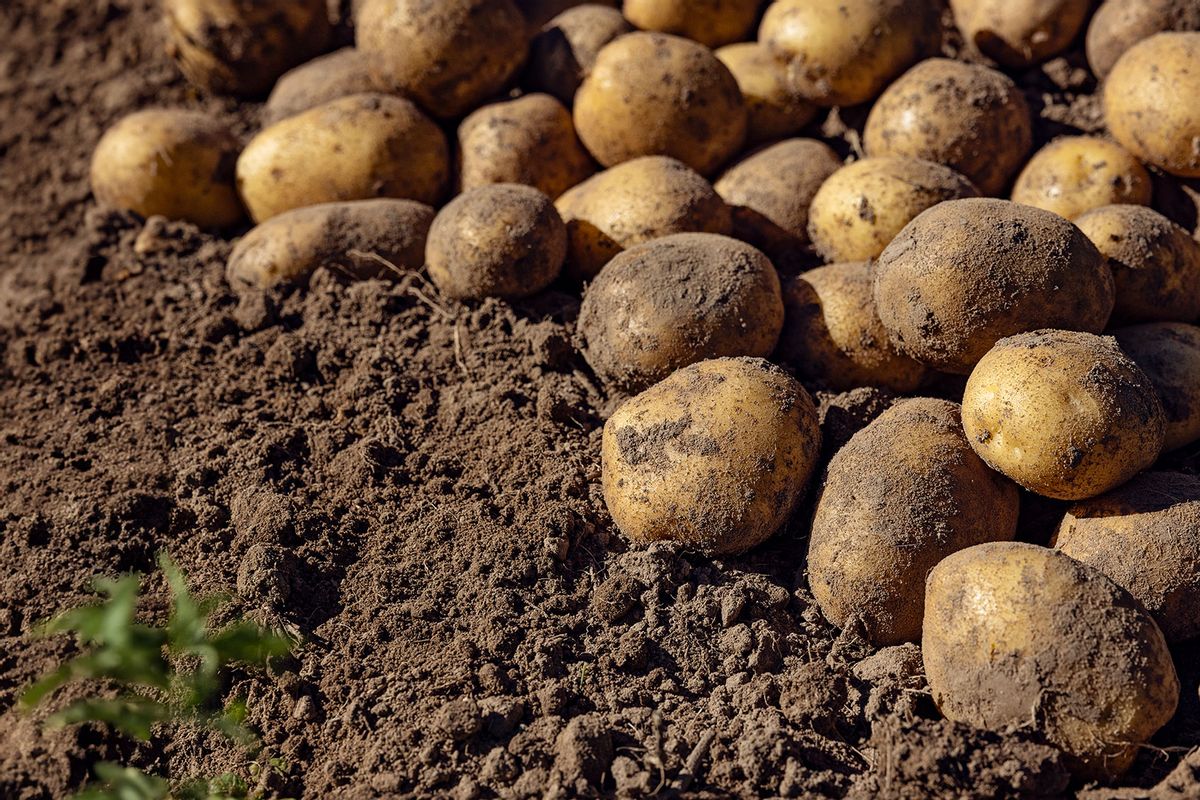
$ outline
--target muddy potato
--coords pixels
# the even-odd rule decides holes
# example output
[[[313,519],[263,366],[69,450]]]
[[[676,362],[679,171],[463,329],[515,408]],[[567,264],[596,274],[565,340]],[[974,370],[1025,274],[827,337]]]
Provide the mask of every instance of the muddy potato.
[[[1022,68],[1043,61],[1065,50],[1072,42],[1087,18],[1093,0],[949,0],[956,23],[964,38],[985,55],[1007,67]]]
[[[528,48],[527,22],[510,0],[366,0],[357,16],[357,47],[374,58],[381,78],[396,92],[414,100],[434,116],[445,118],[461,116],[504,88],[523,64]]]
[[[386,86],[373,74],[370,57],[352,47],[348,47],[308,62],[284,74],[275,85],[263,109],[265,123],[269,125],[333,100],[355,94],[370,93],[386,93]]]
[[[1195,102],[1200,93],[1200,32],[1158,33],[1138,43],[1125,52],[1113,67],[1103,87],[1103,101],[1106,122],[1113,136],[1137,158],[1178,176],[1200,178],[1200,106]]]
[[[227,265],[227,278],[234,289],[265,289],[284,283],[303,282],[320,266],[330,267],[339,274],[356,280],[395,277],[405,272],[420,270],[424,264],[426,238],[435,213],[431,207],[409,200],[381,199],[319,205],[296,209],[274,217],[253,229],[235,245]]]
[[[533,187],[514,184],[495,184],[468,190],[449,203],[439,212],[430,229],[426,249],[426,266],[433,282],[444,294],[457,299],[481,299],[487,297],[514,299],[529,296],[549,286],[559,276],[567,249],[566,229],[550,198]]]
[[[640,391],[684,366],[706,359],[727,356],[770,356],[779,338],[784,316],[779,279],[771,262],[759,251],[745,243],[716,234],[694,233],[666,236],[631,248],[614,258],[585,290],[577,327],[584,357],[603,382],[627,391]]]
[[[658,156],[650,156],[629,161],[598,174],[569,190],[558,198],[556,206],[567,226],[569,239],[567,274],[575,281],[591,280],[615,256],[626,248],[666,235],[689,232],[701,232],[728,235],[732,229],[730,209],[704,178],[676,159]]]
[[[1032,492],[1055,499],[1076,500],[1095,496],[1118,486],[1154,463],[1163,448],[1165,420],[1161,403],[1149,378],[1119,347],[1115,339],[1078,332],[1042,330],[1003,339],[981,359],[969,377],[963,397],[963,425],[972,446],[988,464]]]
[[[1069,136],[1057,139],[1034,154],[1018,176],[1011,193],[1012,201],[1051,211],[1071,220],[1092,209],[1114,204],[1149,205],[1152,191],[1151,178],[1143,166],[1127,151],[1119,145],[1101,138],[1089,136]]]
[[[631,32],[633,28],[617,9],[595,4],[584,4],[568,10],[555,17],[536,35],[531,44],[529,57],[523,78],[523,85],[528,89],[552,94],[567,106],[571,106],[579,86],[591,71],[600,50],[620,35]]]
[[[925,670],[935,703],[947,718],[996,731],[1015,726],[1031,726],[1068,754],[1073,771],[1083,780],[1113,778],[1128,769],[1141,745],[1172,717],[1179,701],[1179,681],[1163,636],[1151,617],[1129,594],[1097,570],[1052,549],[1016,542],[997,542],[978,545],[950,555],[932,570],[927,578],[922,647]]]
[[[742,94],[734,77],[707,47],[686,39],[663,34],[635,32],[621,37],[602,48],[591,71],[575,95],[574,114],[577,132],[591,154],[608,168],[642,155],[673,156],[705,176],[713,172],[741,148],[746,138],[747,114]]]
[[[290,209],[331,202],[388,197],[414,200],[435,206],[446,191],[449,173],[448,148],[444,133],[410,101],[386,95],[361,94],[335,100],[284,120],[260,132],[246,147],[237,162],[237,184],[252,218],[259,223]]]
[[[943,165],[917,159],[884,157],[862,159],[844,166],[828,178],[815,195],[809,209],[808,232],[816,250],[828,262],[869,260],[878,257],[896,235],[917,215],[940,202],[978,196],[978,191],[964,176]]]
[[[712,48],[740,41],[748,37],[757,18],[760,0],[623,0],[623,15],[634,25],[642,30],[678,35],[698,42]]]
[[[977,198],[947,201],[920,214],[901,231],[881,255],[876,266],[875,298],[880,318],[899,350],[941,371],[965,374],[1000,338],[1040,328],[1056,328],[1100,333],[1107,323],[1114,303],[1113,279],[1107,263],[1087,237],[1071,223],[1053,213],[997,199]]]
[[[828,0],[778,0],[769,7],[760,26],[758,37],[777,57],[787,63],[789,80],[794,89],[811,101],[821,106],[854,105],[873,99],[894,78],[933,49],[940,29],[935,4],[920,0],[845,0],[835,3]]]
[[[99,142],[92,158],[90,175],[92,190],[97,200],[104,205],[132,211],[144,217],[159,215],[172,219],[185,220],[206,228],[226,227],[241,221],[245,214],[234,183],[234,168],[239,148],[238,140],[223,123],[200,112],[161,109],[137,112],[122,119],[106,132]]]
[[[715,51],[715,55],[731,71],[741,91],[748,109],[748,143],[771,141],[792,135],[813,119],[817,109],[791,88],[784,64],[775,59],[765,46],[753,41],[725,46]]]
[[[1136,205],[1109,205],[1089,211],[1074,221],[1107,260],[1113,274],[1116,290],[1116,301],[1112,316],[1112,324],[1160,321],[1195,321],[1200,315],[1200,245],[1184,229],[1152,209]]]
[[[1164,410],[1165,424],[1164,451],[1171,451],[1200,440],[1200,328],[1185,323],[1163,322],[1137,325],[1117,329],[1112,332],[1123,352],[1143,370],[1156,389]]]
[[[1120,56],[1137,42],[1162,31],[1200,31],[1200,5],[1193,0],[1105,0],[1096,11],[1087,30],[1086,51],[1088,61],[1096,77],[1105,78]]]
[[[718,358],[687,366],[621,405],[604,426],[602,441],[602,485],[606,505],[617,527],[634,542],[675,541],[709,556],[739,553],[767,540],[788,520],[813,472],[820,447],[820,431],[813,402],[803,387],[779,368],[757,358]]]
[[[873,644],[885,646],[920,640],[924,606],[923,582],[929,570],[951,553],[984,542],[1012,539],[1016,530],[1019,505],[1017,486],[990,469],[970,448],[963,433],[957,404],[929,398],[917,398],[899,402],[851,438],[830,462],[816,506],[807,555],[809,586],[826,619],[840,628],[858,621]]]

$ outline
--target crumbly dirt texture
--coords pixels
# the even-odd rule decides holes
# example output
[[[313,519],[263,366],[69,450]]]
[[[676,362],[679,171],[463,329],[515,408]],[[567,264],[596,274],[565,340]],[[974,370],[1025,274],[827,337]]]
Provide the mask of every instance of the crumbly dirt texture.
[[[552,290],[522,304],[449,304],[419,278],[348,285],[319,270],[306,289],[237,298],[223,278],[232,239],[101,210],[91,198],[86,175],[91,152],[106,126],[137,108],[174,105],[211,111],[246,138],[260,125],[258,105],[204,96],[190,89],[164,54],[157,4],[149,0],[8,0],[0,9],[0,325],[0,742],[0,798],[62,799],[86,781],[88,764],[105,757],[177,777],[251,771],[247,755],[190,730],[165,730],[141,747],[91,726],[51,732],[13,707],[19,689],[72,653],[70,641],[30,637],[35,622],[89,598],[94,575],[153,570],[155,552],[172,552],[198,590],[233,594],[231,611],[285,627],[304,638],[294,658],[265,674],[235,674],[227,695],[244,694],[268,756],[286,759],[255,784],[267,798],[638,796],[923,798],[1060,797],[1070,790],[1059,754],[1023,733],[986,733],[940,720],[929,699],[915,647],[876,650],[824,623],[808,592],[802,565],[806,507],[777,538],[739,558],[712,561],[659,545],[634,549],[613,531],[600,497],[600,431],[617,398],[604,395],[570,346],[578,294]],[[1097,789],[1090,799],[1195,797],[1200,763],[1183,751],[1200,743],[1199,646],[1178,646],[1183,685],[1181,710],[1116,790]],[[1096,126],[1090,91],[1074,56],[1019,77],[1040,118],[1036,136]],[[885,395],[862,391],[820,398],[830,443],[887,407]],[[853,109],[821,124],[843,154],[863,121]],[[148,616],[165,613],[165,589],[155,580]]]

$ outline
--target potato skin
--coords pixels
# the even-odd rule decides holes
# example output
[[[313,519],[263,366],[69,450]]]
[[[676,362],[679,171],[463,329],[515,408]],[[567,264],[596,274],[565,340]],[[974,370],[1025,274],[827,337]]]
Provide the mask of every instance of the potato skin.
[[[769,356],[778,341],[784,314],[778,275],[767,257],[751,246],[727,237],[700,232],[663,237],[631,248],[614,258],[588,287],[582,301],[577,328],[585,358],[604,383],[629,391],[640,391],[686,365],[706,359],[727,356]]]
[[[1086,55],[1093,72],[1099,78],[1106,77],[1120,56],[1137,42],[1162,31],[1200,31],[1200,5],[1193,0],[1105,0],[1094,14],[1086,34]]]
[[[966,40],[974,44],[980,52],[1004,66],[1012,68],[1026,67],[1045,60],[1065,50],[1072,42],[1086,20],[1093,0],[949,0],[957,25]]]
[[[1113,274],[1116,291],[1116,300],[1111,321],[1113,325],[1157,321],[1195,321],[1200,315],[1200,245],[1184,229],[1154,210],[1139,205],[1108,205],[1085,213],[1076,220],[1078,227],[1088,236],[1108,262]]]
[[[120,120],[103,135],[93,155],[90,176],[93,193],[101,204],[134,212],[144,217],[159,215],[173,219],[185,220],[206,228],[228,227],[244,219],[245,214],[234,183],[234,168],[239,148],[238,140],[223,123],[203,113],[180,110],[155,109],[137,112]]]
[[[386,87],[374,74],[369,56],[352,47],[347,47],[305,63],[284,74],[275,85],[263,109],[264,124],[270,125],[333,100],[356,94],[371,93],[386,93]]]
[[[600,50],[592,70],[575,95],[574,112],[576,129],[586,148],[603,166],[610,167],[639,156],[662,155],[674,157],[706,176],[712,173],[740,149],[746,138],[747,114],[742,94],[734,77],[709,49],[695,42],[671,35],[637,32],[618,38]]]
[[[1163,635],[1147,612],[1125,591],[1100,572],[1057,551],[1019,542],[984,543],[952,554],[934,567],[927,578],[922,649],[925,669],[933,699],[946,718],[993,730],[1031,725],[1068,754],[1070,767],[1081,780],[1116,778],[1130,766],[1140,746],[1171,718],[1179,701],[1179,681]]]
[[[671,34],[691,39],[711,48],[715,48],[745,39],[756,21],[759,4],[758,0],[623,0],[623,15],[634,25],[642,30]]]
[[[747,142],[752,143],[771,141],[795,134],[815,117],[817,108],[792,89],[788,82],[786,69],[763,44],[752,42],[743,42],[725,46],[715,51],[715,55],[730,70],[738,84],[746,104],[748,113]]]
[[[1017,525],[1019,498],[1016,486],[992,470],[971,450],[963,433],[957,404],[925,397],[898,402],[851,438],[830,462],[817,503],[806,557],[809,586],[826,619],[840,628],[859,621],[873,645],[885,646],[920,640],[924,605],[923,582],[929,570],[949,554],[979,543],[1013,539]]]
[[[1070,136],[1058,138],[1034,154],[1018,176],[1011,193],[1012,201],[1051,211],[1072,220],[1093,209],[1113,204],[1150,205],[1152,193],[1151,178],[1145,169],[1128,151],[1113,142],[1093,136]]]
[[[1138,324],[1111,331],[1122,350],[1147,376],[1156,389],[1164,410],[1165,424],[1164,452],[1174,450],[1200,440],[1200,328],[1193,325],[1174,322]]]
[[[1168,32],[1154,35],[1137,43],[1124,53],[1114,66],[1103,86],[1103,100],[1106,122],[1114,138],[1140,160],[1182,177],[1200,177],[1200,110],[1194,101],[1200,94],[1200,71],[1195,67],[1200,61],[1200,32]]]
[[[821,439],[813,400],[800,384],[778,368],[758,358],[718,358],[687,366],[621,405],[605,424],[602,439],[602,484],[606,505],[617,527],[638,544],[670,539],[707,555],[735,554],[756,546],[774,534],[788,520],[815,468]]]
[[[997,199],[979,198],[947,201],[921,213],[901,231],[881,255],[876,266],[875,299],[879,315],[892,340],[903,353],[940,370],[964,374],[1001,338],[1026,331],[1049,327],[1098,333],[1104,329],[1114,303],[1113,279],[1108,265],[1087,237],[1071,223],[1050,212]]]
[[[1118,486],[1154,463],[1163,448],[1165,421],[1161,402],[1148,376],[1120,350],[1115,339],[1076,331],[1040,330],[1003,339],[981,359],[969,377],[963,397],[963,425],[972,447],[989,465],[1031,491],[1053,499],[1078,500],[1095,496]]]
[[[286,283],[303,282],[320,266],[333,266],[338,273],[355,280],[395,277],[402,271],[419,271],[424,264],[426,238],[435,213],[431,207],[409,200],[382,199],[326,204],[296,209],[274,217],[253,229],[235,245],[227,264],[226,278],[235,289],[265,289]]]
[[[536,35],[531,44],[529,57],[522,81],[526,89],[548,93],[556,97],[566,106],[572,106],[576,92],[593,67],[600,49],[621,35],[631,32],[633,28],[617,9],[594,4],[585,4],[567,10],[555,17]]]
[[[400,98],[373,93],[343,97],[282,121],[260,132],[247,146],[237,162],[237,180],[240,193],[255,222],[259,223],[290,209],[321,203],[387,197],[415,200],[435,206],[444,195],[449,177],[448,148],[443,132],[412,103]]]
[[[616,7],[620,5],[620,0],[563,0],[515,0],[515,5],[528,22],[532,30],[537,30],[554,19],[568,13],[574,9],[585,5],[589,7],[609,7],[616,11]]]

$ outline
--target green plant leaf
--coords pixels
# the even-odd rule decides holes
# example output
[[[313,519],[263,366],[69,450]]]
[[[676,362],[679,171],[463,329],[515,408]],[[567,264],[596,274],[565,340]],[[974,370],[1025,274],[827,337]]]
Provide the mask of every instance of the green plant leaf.
[[[48,724],[57,727],[88,722],[102,722],[110,725],[128,735],[146,742],[151,738],[153,724],[172,720],[177,716],[171,708],[151,699],[135,696],[124,696],[113,699],[103,699],[91,698],[78,701],[48,718]]]
[[[169,785],[167,781],[156,776],[149,775],[139,770],[107,762],[101,762],[95,765],[94,771],[99,781],[99,785],[90,785],[74,796],[73,800],[164,800],[169,794]]]

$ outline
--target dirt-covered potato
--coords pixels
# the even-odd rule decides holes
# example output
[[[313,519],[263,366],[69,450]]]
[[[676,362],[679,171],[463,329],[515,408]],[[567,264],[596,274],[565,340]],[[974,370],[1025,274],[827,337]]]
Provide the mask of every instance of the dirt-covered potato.
[[[296,209],[274,217],[253,229],[235,245],[227,264],[227,279],[237,289],[248,288],[263,289],[284,283],[305,281],[318,267],[326,266],[351,279],[398,277],[405,272],[419,270],[424,264],[426,238],[436,211],[427,205],[407,200],[380,199],[327,204]]]
[[[533,39],[522,83],[528,89],[552,94],[567,106],[573,105],[574,97],[580,85],[590,72],[601,49],[620,35],[631,32],[633,28],[617,9],[596,4],[584,4],[565,11],[552,19]]]
[[[769,7],[760,26],[758,37],[777,57],[787,63],[789,80],[794,89],[811,101],[822,106],[855,105],[872,99],[894,78],[933,49],[940,31],[936,4],[920,0],[778,0]]]
[[[357,44],[360,49],[374,57],[380,76],[393,91],[413,99],[436,117],[450,118],[462,115],[505,87],[524,63],[528,46],[527,23],[511,0],[366,0],[357,17]]]
[[[691,39],[713,48],[743,40],[748,37],[757,18],[760,0],[623,0],[623,15],[634,25],[642,30],[673,34]]]
[[[293,69],[283,75],[275,85],[263,109],[265,124],[272,124],[333,100],[356,94],[369,93],[386,93],[386,86],[376,76],[371,67],[371,57],[352,47],[348,47],[315,59]]]
[[[1089,64],[1097,77],[1106,77],[1120,56],[1137,42],[1162,31],[1200,31],[1200,4],[1192,0],[1105,0],[1096,11],[1087,30],[1086,51]]]
[[[817,108],[792,89],[788,80],[785,65],[776,59],[764,45],[752,41],[723,46],[714,53],[733,74],[743,95],[748,110],[748,142],[753,143],[770,141],[793,135],[814,118]]]
[[[1065,50],[1072,42],[1087,18],[1093,0],[949,0],[957,25],[963,36],[985,55],[1006,67],[1021,68],[1043,61]]]
[[[902,229],[920,213],[943,201],[979,196],[978,190],[960,173],[936,163],[910,158],[881,157],[862,159],[844,166],[828,178],[815,195],[809,208],[808,231],[816,251],[828,262],[869,260],[878,257]]]
[[[1116,143],[1095,136],[1070,136],[1057,139],[1034,154],[1016,179],[1011,194],[1012,201],[1048,210],[1072,220],[1093,209],[1114,204],[1149,205],[1152,193],[1151,177],[1143,166],[1126,150]]]
[[[282,74],[321,52],[329,40],[332,30],[325,0],[173,0],[163,0],[167,31],[167,50],[191,83],[213,93],[253,96],[266,93]]]
[[[627,391],[640,391],[687,364],[723,356],[769,356],[779,340],[784,315],[779,278],[768,257],[748,244],[716,234],[690,233],[664,237],[630,248],[613,259],[586,289],[579,314],[578,330],[585,358],[603,382]]]
[[[569,190],[558,198],[556,206],[567,226],[569,238],[567,274],[576,281],[590,280],[615,256],[626,248],[666,235],[689,232],[702,232],[726,235],[732,232],[731,211],[707,180],[676,159],[658,156],[650,156],[626,162],[596,175]]]
[[[408,100],[380,94],[359,94],[335,100],[282,121],[261,131],[246,147],[237,162],[237,180],[240,193],[254,221],[260,223],[287,210],[322,203],[384,197],[410,199],[436,206],[446,191],[450,168],[447,142],[441,129]]]
[[[104,205],[132,211],[144,217],[159,215],[172,219],[185,220],[205,228],[218,228],[232,225],[244,219],[245,214],[235,186],[234,170],[239,148],[239,141],[222,122],[201,112],[159,109],[137,112],[122,119],[106,132],[99,142],[92,158],[90,178],[93,194]]]
[[[479,299],[490,297],[513,299],[529,296],[549,286],[559,276],[567,250],[566,229],[550,198],[532,187],[515,184],[494,184],[466,191],[444,207],[433,221],[426,246],[426,266],[433,282],[444,294],[457,299]]]
[[[801,378],[835,391],[846,390],[861,386],[877,386],[901,393],[909,393],[921,386],[928,374],[927,367],[896,351],[878,317],[873,299],[873,271],[870,262],[832,264],[805,272],[788,280],[783,287],[785,322],[775,356],[776,360],[791,366]]]
[[[963,424],[971,445],[987,463],[1032,492],[1059,500],[1076,500],[1095,496],[1118,486],[1155,462],[1163,447],[1165,424],[1163,409],[1151,380],[1120,348],[1114,338],[1073,331],[1040,330],[1003,339],[979,361],[969,377],[963,397]]]
[[[887,646],[920,639],[924,605],[923,583],[928,571],[949,554],[980,543],[1013,539],[1020,505],[1016,486],[990,469],[972,450],[964,437],[957,404],[928,397],[899,401],[852,438],[830,461],[816,506],[807,553],[808,585],[824,616],[838,628],[859,622],[872,644]]]
[[[946,165],[965,175],[985,195],[998,195],[1025,162],[1032,145],[1032,125],[1029,107],[1015,83],[1002,73],[983,66],[935,57],[916,65],[888,87],[871,109],[862,138],[867,155],[918,158]]]
[[[950,555],[933,569],[927,578],[922,648],[925,670],[935,703],[947,718],[994,730],[1031,726],[1068,754],[1071,766],[1081,780],[1113,778],[1128,769],[1141,745],[1172,717],[1179,700],[1179,681],[1162,632],[1135,599],[1099,571],[1052,549],[1016,542],[996,542],[977,545]]]
[[[1157,33],[1127,49],[1114,66],[1103,86],[1103,100],[1106,123],[1113,136],[1128,150],[1141,160],[1176,175],[1195,178],[1200,176],[1200,108],[1195,100],[1200,94],[1200,32]]]
[[[1165,430],[1164,451],[1174,450],[1200,440],[1200,328],[1185,323],[1165,322],[1141,324],[1117,329],[1112,332],[1123,352],[1143,370],[1156,389],[1164,410],[1166,426]]]
[[[1113,324],[1159,321],[1195,321],[1200,315],[1200,246],[1187,231],[1154,210],[1138,205],[1110,205],[1091,210],[1074,220],[1107,260],[1113,274],[1116,290],[1116,301],[1111,320]]]
[[[620,4],[620,0],[591,0],[587,2],[580,0],[514,0],[516,6],[526,19],[531,29],[535,31],[555,18],[561,16],[582,5],[598,7],[609,7],[615,10]]]
[[[965,373],[1002,337],[1041,328],[1056,328],[1100,333],[1107,323],[1114,303],[1113,279],[1106,261],[1079,228],[1054,213],[997,199],[972,198],[944,202],[916,216],[882,253],[876,266],[875,298],[880,318],[897,348],[918,360],[946,372]]]
[[[708,555],[734,554],[753,547],[771,537],[789,518],[814,470],[820,448],[820,432],[813,400],[799,383],[769,362],[748,358],[718,358],[687,366],[621,405],[604,426],[602,441],[602,484],[606,504],[616,526],[634,542],[674,541]]]
[[[673,157],[708,176],[739,150],[746,138],[747,110],[736,79],[708,48],[689,40],[670,35],[638,32],[620,37],[601,49],[590,74],[583,82],[575,96],[574,111],[576,129],[585,146],[602,165],[610,167],[639,156],[664,155]]]

